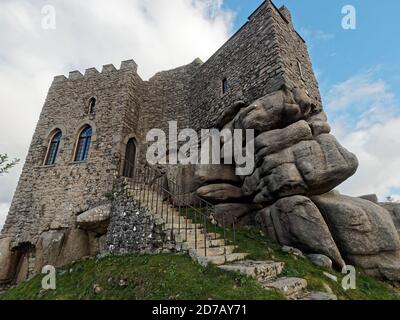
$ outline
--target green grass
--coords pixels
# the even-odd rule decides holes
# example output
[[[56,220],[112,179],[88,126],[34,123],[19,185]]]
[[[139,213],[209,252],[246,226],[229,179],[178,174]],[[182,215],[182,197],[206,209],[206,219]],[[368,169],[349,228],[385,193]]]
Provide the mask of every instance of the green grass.
[[[281,261],[285,263],[284,276],[305,278],[308,283],[308,289],[311,291],[326,291],[326,286],[330,287],[340,300],[400,300],[400,296],[389,284],[368,276],[359,270],[357,270],[356,285],[356,290],[344,290],[341,284],[342,280],[345,275],[329,269],[318,267],[314,265],[306,259],[296,257],[290,254],[282,252],[279,245],[264,238],[257,229],[250,229],[245,231],[241,230],[237,232],[237,242],[239,252],[246,252],[250,254],[249,259],[258,260],[268,260]],[[339,278],[338,284],[331,280],[324,275],[324,271]]]
[[[22,284],[3,295],[0,299],[46,299],[55,300],[82,299],[133,300],[137,299],[150,300],[158,299],[181,300],[233,299],[264,300],[285,299],[281,294],[273,291],[264,290],[256,281],[237,274],[224,272],[213,266],[205,268],[192,261],[188,256],[169,254],[164,254],[155,256],[137,255],[111,256],[78,262],[57,270],[57,291],[41,291],[41,280],[43,276],[39,275],[29,281]],[[334,271],[314,266],[306,259],[301,258],[282,252],[279,245],[265,239],[257,229],[248,228],[235,233],[239,252],[246,252],[250,254],[249,259],[281,261],[285,263],[283,276],[298,277],[308,280],[308,290],[326,291],[328,286],[341,300],[399,300],[400,296],[386,283],[365,275],[357,269],[357,289],[345,291],[341,286],[341,280],[344,275]],[[327,278],[323,272],[328,272],[339,278],[338,284]],[[94,285],[99,285],[102,289],[100,293],[96,294],[93,289]],[[126,287],[119,286],[120,279],[128,282]],[[227,239],[233,239],[233,234],[228,229],[227,234]],[[222,233],[222,229],[217,227],[215,231]]]
[[[357,270],[356,285],[356,290],[344,290],[341,284],[342,280],[345,275],[330,269],[323,268],[315,266],[307,259],[299,258],[283,252],[278,244],[267,239],[262,235],[260,230],[256,228],[246,228],[236,231],[236,243],[238,247],[237,252],[245,252],[250,254],[248,259],[265,261],[266,260],[280,261],[285,263],[285,268],[282,276],[305,278],[308,283],[308,290],[313,291],[321,291],[326,292],[327,285],[340,300],[400,300],[400,294],[393,289],[389,284],[374,278],[365,275],[361,270]],[[210,232],[216,232],[222,234],[224,229],[210,225],[208,227]],[[330,273],[338,278],[339,282],[334,282],[325,276],[324,272]],[[234,238],[232,231],[226,230],[226,237],[231,243]],[[188,217],[194,220],[194,210],[189,210]],[[197,217],[197,223],[203,220],[199,217]],[[182,210],[183,216],[187,213]]]
[[[41,291],[41,280],[43,276],[39,275],[11,290],[4,295],[0,296],[0,300],[18,300],[22,299],[35,300],[39,299],[48,300],[69,300],[74,299],[85,300],[89,299],[108,300],[203,300],[211,299],[232,300],[239,299],[268,300],[285,299],[282,295],[276,292],[264,290],[256,281],[236,274],[224,272],[213,266],[204,268],[191,260],[188,256],[167,254],[152,256],[138,256],[134,255],[118,256],[110,256],[99,259],[94,259],[75,263],[57,271],[57,290],[51,291]],[[103,290],[97,294],[93,290],[94,285],[99,285]],[[119,286],[120,280],[125,280],[127,284],[126,288]]]

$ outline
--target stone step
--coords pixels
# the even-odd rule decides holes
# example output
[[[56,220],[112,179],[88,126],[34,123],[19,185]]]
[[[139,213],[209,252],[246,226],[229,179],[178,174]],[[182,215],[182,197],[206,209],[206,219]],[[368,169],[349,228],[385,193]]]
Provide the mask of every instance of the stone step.
[[[197,259],[198,263],[203,266],[208,266],[208,264],[220,265],[224,264],[228,262],[232,262],[245,259],[248,255],[248,253],[234,253],[226,255],[210,256],[198,256]]]
[[[307,281],[304,279],[292,277],[284,277],[273,280],[268,280],[262,283],[263,288],[268,289],[278,290],[284,294],[288,297],[296,297],[297,295],[301,295],[301,294],[307,287]]]
[[[306,300],[325,301],[333,301],[338,300],[337,296],[331,293],[312,291],[314,292],[307,292],[296,300]]]
[[[260,261],[244,260],[246,261],[241,261],[237,263],[227,265],[223,265],[219,266],[219,268],[226,271],[235,272],[239,272],[239,273],[253,278],[261,282],[264,281],[276,278],[281,274],[283,270],[285,265],[283,262],[265,261]]]
[[[209,238],[206,242],[206,244],[204,243],[204,239],[197,241],[197,247],[199,249],[204,248],[206,245],[208,248],[224,246],[225,243],[223,239],[209,240]],[[181,243],[182,249],[183,250],[187,251],[196,247],[195,244],[196,242],[194,241],[187,241],[189,242],[185,242]]]
[[[185,242],[194,242],[201,243],[205,241],[216,240],[221,238],[222,237],[218,234],[207,234],[204,237],[204,233],[198,232],[197,234],[197,238],[194,233],[190,233],[191,230],[188,230],[188,232],[186,235],[186,231],[181,230],[180,234],[176,229],[174,232],[176,242],[180,243]]]
[[[188,219],[187,221],[185,217],[177,216],[179,215],[174,215],[173,217],[170,215],[169,214],[167,218],[167,215],[162,216],[160,215],[152,215],[158,220],[162,223],[166,224],[167,223],[179,223],[179,220],[182,225],[187,223],[190,224],[195,224],[192,220]]]
[[[164,226],[165,230],[169,230],[173,229],[175,232],[175,230],[179,232],[179,230],[182,232],[187,232],[185,231],[186,229],[191,230],[198,229],[202,229],[202,226],[197,224],[187,223],[187,225],[185,221],[185,223],[175,223],[175,221],[172,225],[172,223],[163,223],[162,225]]]
[[[204,248],[193,249],[189,249],[189,254],[191,257],[210,256],[216,256],[228,254],[232,254],[236,248],[235,246],[223,246],[219,247],[207,248],[207,250]]]

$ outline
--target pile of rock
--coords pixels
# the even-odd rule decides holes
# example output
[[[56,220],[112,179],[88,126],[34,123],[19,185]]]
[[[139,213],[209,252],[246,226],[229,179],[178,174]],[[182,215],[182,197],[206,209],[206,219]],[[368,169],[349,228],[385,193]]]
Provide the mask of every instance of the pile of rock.
[[[400,226],[400,211],[397,207],[385,205],[386,209],[376,203],[376,197],[354,198],[342,195],[332,190],[355,173],[358,167],[358,161],[355,155],[346,150],[331,134],[326,115],[322,109],[310,99],[305,91],[297,89],[290,90],[285,87],[278,91],[266,96],[247,106],[244,102],[237,102],[220,116],[216,124],[217,129],[255,129],[255,167],[253,173],[245,177],[235,176],[235,165],[201,165],[192,170],[193,175],[190,189],[206,200],[216,204],[215,219],[220,222],[223,217],[240,225],[257,224],[261,225],[269,237],[283,245],[299,248],[307,254],[322,254],[330,258],[337,268],[349,264],[361,267],[370,274],[393,280],[400,281],[400,238],[393,221]]]

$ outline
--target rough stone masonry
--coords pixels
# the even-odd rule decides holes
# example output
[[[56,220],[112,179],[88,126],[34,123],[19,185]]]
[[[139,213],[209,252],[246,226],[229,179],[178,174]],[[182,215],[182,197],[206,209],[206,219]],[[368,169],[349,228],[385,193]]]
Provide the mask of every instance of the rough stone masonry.
[[[68,76],[55,76],[44,105],[0,240],[0,284],[18,283],[38,272],[47,264],[57,266],[105,251],[106,244],[124,252],[123,243],[127,242],[129,251],[158,251],[162,237],[145,212],[137,211],[132,200],[111,200],[115,183],[132,172],[132,166],[140,167],[145,164],[146,144],[145,135],[152,128],[168,129],[168,121],[178,121],[179,128],[208,129],[255,129],[256,167],[253,173],[246,177],[235,176],[235,165],[176,166],[167,168],[167,175],[177,181],[187,193],[195,193],[216,205],[214,220],[219,220],[225,214],[240,225],[256,224],[264,228],[266,235],[283,245],[294,246],[309,254],[324,254],[333,260],[337,267],[353,263],[371,274],[393,280],[400,281],[400,243],[398,231],[399,207],[393,204],[383,206],[368,200],[343,196],[332,190],[355,173],[358,166],[357,158],[339,144],[330,130],[305,42],[294,29],[290,13],[285,7],[278,9],[271,1],[266,0],[249,18],[247,23],[235,34],[205,63],[196,58],[191,64],[157,74],[148,81],[143,81],[137,73],[137,64],[132,60],[123,62],[118,70],[112,65],[105,65],[101,72],[91,67],[83,74],[74,70]],[[55,150],[56,156],[54,163],[47,162],[56,134],[61,132],[61,138]],[[92,130],[89,140],[81,135],[89,126]],[[137,239],[132,231],[143,230],[144,237]],[[82,161],[77,161],[81,152],[85,155]],[[157,243],[148,242],[152,237]]]

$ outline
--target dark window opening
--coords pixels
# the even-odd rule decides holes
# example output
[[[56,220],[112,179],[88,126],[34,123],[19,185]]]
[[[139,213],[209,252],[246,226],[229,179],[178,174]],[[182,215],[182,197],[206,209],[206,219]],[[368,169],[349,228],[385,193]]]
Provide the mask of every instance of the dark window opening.
[[[85,161],[87,160],[91,142],[92,134],[92,129],[90,126],[86,126],[81,133],[79,137],[76,154],[75,159],[75,161]]]
[[[124,177],[133,178],[134,176],[135,165],[136,159],[136,148],[135,139],[131,138],[128,142],[126,148],[124,166],[123,175]]]
[[[48,149],[47,156],[45,163],[45,165],[54,165],[56,162],[57,155],[62,136],[62,132],[59,130],[57,130],[55,134],[53,136],[53,138],[52,138]]]
[[[91,114],[95,113],[96,101],[96,99],[95,98],[91,98],[89,102],[89,104],[88,113]]]
[[[228,92],[228,81],[226,78],[222,80],[222,93],[225,94]]]

